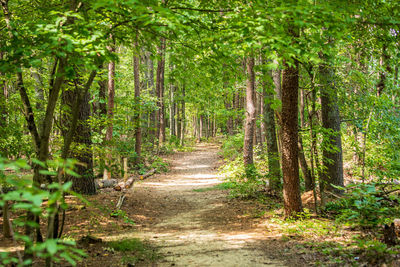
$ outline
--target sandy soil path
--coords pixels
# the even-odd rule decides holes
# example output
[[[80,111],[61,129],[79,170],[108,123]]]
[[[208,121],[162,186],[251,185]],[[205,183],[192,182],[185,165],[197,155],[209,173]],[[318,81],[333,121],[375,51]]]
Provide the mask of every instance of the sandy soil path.
[[[170,159],[171,171],[165,174],[155,176],[144,181],[137,183],[128,197],[130,205],[134,205],[137,210],[137,218],[142,218],[143,222],[138,231],[133,235],[150,242],[158,248],[163,257],[155,266],[285,266],[280,262],[270,259],[266,256],[263,244],[264,234],[240,215],[244,215],[240,207],[229,205],[226,191],[216,190],[201,192],[194,191],[194,189],[211,187],[223,181],[217,176],[218,160],[218,147],[210,144],[199,144],[193,152],[181,152],[173,155]]]

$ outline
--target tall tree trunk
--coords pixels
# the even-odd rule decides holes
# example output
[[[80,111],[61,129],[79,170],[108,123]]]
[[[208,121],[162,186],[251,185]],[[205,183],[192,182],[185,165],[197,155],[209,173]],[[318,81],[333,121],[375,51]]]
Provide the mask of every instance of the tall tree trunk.
[[[104,140],[106,145],[109,146],[112,139],[113,133],[113,120],[114,108],[115,86],[115,61],[110,61],[108,65],[108,94],[107,113],[107,117],[108,123],[106,131],[105,140]],[[111,165],[112,156],[110,151],[106,156],[106,167],[104,170],[103,179],[111,179],[111,174],[108,169]],[[109,49],[111,53],[115,53],[115,43],[113,43]]]
[[[300,132],[299,137],[298,143],[299,149],[299,164],[301,168],[303,175],[305,183],[305,191],[309,191],[314,189],[314,183],[311,174],[311,172],[308,166],[305,155],[304,150],[302,136]],[[304,130],[305,126],[305,100],[304,89],[300,89],[300,121],[302,130]]]
[[[261,128],[262,130],[261,124],[262,126],[261,117],[261,112],[262,108],[261,107],[261,103],[263,102],[262,95],[257,92],[255,92],[256,106],[256,126],[255,131],[256,143],[257,145],[261,145],[262,143],[262,135]]]
[[[283,71],[282,84],[282,111],[281,122],[282,158],[283,184],[284,206],[286,217],[290,217],[302,211],[302,205],[300,195],[299,170],[298,163],[298,96],[299,78],[298,63],[296,60],[294,65],[290,66],[286,63]]]
[[[78,193],[90,195],[96,193],[96,189],[94,180],[93,165],[93,161],[92,138],[91,129],[89,124],[90,114],[90,96],[89,92],[84,95],[80,108],[78,122],[76,130],[74,135],[73,142],[81,149],[78,151],[74,150],[72,157],[76,158],[80,162],[84,164],[82,165],[80,164],[76,166],[76,172],[82,177],[71,177],[73,183],[72,190]]]
[[[139,74],[140,76],[139,69],[140,49],[139,49],[137,40],[138,36],[136,36],[136,39],[134,45],[135,53],[133,58],[134,70],[134,84],[135,92],[134,96],[135,108],[134,118],[135,134],[135,151],[136,155],[135,160],[135,165],[138,165],[141,161],[142,134],[141,119],[141,114],[140,91],[140,83]]]
[[[280,167],[278,146],[276,132],[276,126],[274,111],[271,106],[274,96],[273,90],[269,90],[267,86],[266,80],[265,78],[263,83],[264,107],[264,120],[266,141],[267,143],[268,166],[270,178],[269,179],[269,185],[272,190],[277,191],[281,188],[281,172]]]
[[[186,125],[185,110],[185,85],[182,86],[182,91],[181,108],[181,132],[180,145],[183,146],[185,141],[184,142],[185,136]]]
[[[324,170],[322,180],[322,185],[326,184],[326,189],[330,191],[340,192],[341,191],[336,189],[331,185],[344,186],[343,175],[343,169],[342,148],[341,139],[340,116],[338,107],[336,90],[334,84],[334,73],[332,67],[325,64],[322,64],[319,69],[320,75],[320,83],[323,87],[321,89],[321,100],[322,122],[322,126],[332,132],[324,136],[323,153],[323,160]]]
[[[7,113],[8,115],[7,108],[7,101],[6,97],[7,91],[7,85],[6,80],[3,73],[0,73],[0,134],[4,135],[2,132],[5,128],[7,124]],[[4,54],[3,56],[3,52],[0,52],[0,60],[3,60]]]
[[[256,120],[255,115],[255,98],[254,100],[255,92],[255,84],[254,61],[254,57],[250,57],[246,61],[247,71],[247,75],[246,98],[246,121],[245,125],[244,146],[244,152],[243,156],[245,168],[248,169],[249,167],[254,165],[253,158],[253,141],[255,121]]]
[[[204,116],[202,115],[200,115],[199,122],[199,140],[200,142],[203,137],[204,127],[203,123],[204,121]]]
[[[170,84],[170,124],[170,135],[173,136],[177,136],[177,121],[175,118],[176,107],[176,103],[175,98],[176,98],[175,93],[175,86],[172,84]]]
[[[151,95],[155,96],[156,100],[159,97],[156,93],[156,89],[154,85],[154,64],[152,59],[151,58],[150,54],[148,54],[148,59],[147,63],[149,76],[148,79],[148,85],[147,85],[151,90]],[[150,114],[150,129],[149,133],[150,133],[149,137],[151,142],[154,147],[155,144],[155,140],[157,132],[157,120],[156,122],[157,117],[156,114],[157,114],[156,110],[152,110]]]
[[[180,100],[177,99],[175,104],[174,102],[175,109],[175,113],[176,117],[175,123],[176,135],[179,141],[181,138],[181,129],[182,125],[181,108],[180,106],[181,100]],[[180,97],[182,97],[181,95]]]
[[[161,38],[160,44],[158,49],[159,57],[160,58],[158,62],[157,68],[156,89],[157,87],[156,91],[158,99],[158,108],[159,108],[157,113],[158,117],[158,125],[157,130],[159,142],[159,144],[161,144],[165,142],[165,118],[164,95],[164,82],[165,60],[165,54],[166,42],[165,38]]]

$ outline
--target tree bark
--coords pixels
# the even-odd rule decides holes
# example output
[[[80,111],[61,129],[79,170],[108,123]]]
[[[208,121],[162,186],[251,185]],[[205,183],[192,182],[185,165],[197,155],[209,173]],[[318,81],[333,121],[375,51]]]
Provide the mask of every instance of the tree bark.
[[[159,108],[157,113],[158,121],[158,125],[157,129],[159,144],[161,144],[165,142],[165,118],[164,95],[164,80],[165,60],[165,56],[166,42],[165,38],[161,38],[160,44],[158,49],[159,59],[157,67],[157,71],[156,86],[157,87],[156,91],[158,99],[158,108]]]
[[[3,128],[4,130],[7,124],[7,118],[8,114],[7,109],[7,98],[6,100],[7,85],[5,77],[2,76],[5,74],[1,73],[0,74],[0,134],[4,135],[2,132]],[[0,60],[3,60],[3,56],[4,58],[3,52],[0,52]]]
[[[340,186],[344,186],[343,175],[343,169],[342,148],[341,139],[340,116],[338,107],[336,90],[334,84],[334,76],[333,69],[326,64],[322,64],[319,69],[320,75],[320,82],[323,87],[321,89],[321,100],[322,122],[322,126],[330,132],[324,135],[323,156],[323,163],[324,169],[323,176],[321,180],[323,188],[326,186],[327,190],[338,193],[342,190],[335,189],[332,185]]]
[[[134,118],[135,134],[135,151],[136,155],[135,160],[135,165],[138,165],[141,161],[142,134],[141,121],[141,117],[140,88],[140,78],[139,68],[140,50],[138,46],[137,35],[136,38],[134,45],[135,50],[134,53],[135,53],[133,58],[134,72],[134,86],[135,92],[134,96],[135,108]]]
[[[282,84],[282,108],[281,129],[282,151],[283,190],[285,215],[287,217],[293,216],[302,211],[302,205],[300,195],[299,170],[298,163],[298,93],[299,78],[298,63],[299,62],[295,61],[294,66],[290,66],[286,63],[283,71]]]
[[[299,137],[298,143],[299,149],[299,164],[301,168],[303,174],[305,185],[305,191],[309,191],[314,189],[314,182],[312,178],[311,172],[308,166],[305,155],[304,150],[302,136],[300,132]],[[300,118],[301,128],[304,129],[305,127],[305,114],[304,116],[305,108],[305,98],[304,91],[302,88],[300,91]]]
[[[75,151],[72,156],[77,159],[80,163],[84,163],[84,165],[76,165],[76,172],[82,177],[72,177],[72,190],[78,193],[88,195],[96,193],[96,189],[94,180],[93,165],[93,154],[91,136],[92,138],[91,129],[88,121],[90,118],[90,94],[88,91],[84,96],[81,103],[80,108],[78,122],[74,137],[74,143],[79,146],[77,147],[84,148],[79,151]]]
[[[176,103],[175,98],[176,98],[175,93],[175,86],[171,84],[170,85],[170,135],[173,136],[177,136],[177,122],[175,118],[176,107]]]
[[[108,85],[107,90],[108,88],[107,117],[108,124],[107,127],[104,142],[108,147],[112,139],[113,133],[113,122],[114,108],[115,86],[115,62],[111,60],[108,64]],[[106,166],[104,170],[103,179],[111,179],[111,172],[109,172],[109,168],[111,163],[112,157],[111,152],[108,152],[106,156],[105,155]],[[113,42],[109,48],[110,52],[113,53],[115,52],[115,43]]]
[[[181,108],[181,132],[180,145],[183,146],[184,146],[185,134],[186,127],[185,108],[185,85],[183,85],[182,87],[182,91]]]
[[[274,95],[273,90],[269,90],[267,87],[266,78],[263,83],[264,107],[264,117],[265,133],[267,145],[268,164],[269,174],[270,176],[269,181],[269,185],[272,190],[277,191],[281,188],[281,172],[280,167],[278,146],[276,132],[276,126],[274,111],[271,107],[271,103],[274,99]]]
[[[254,61],[254,57],[250,57],[246,61],[247,71],[247,75],[246,98],[246,120],[245,124],[244,147],[244,152],[243,156],[245,168],[247,168],[254,165],[253,158],[253,141],[255,121],[255,98],[254,100],[255,92],[255,84]]]

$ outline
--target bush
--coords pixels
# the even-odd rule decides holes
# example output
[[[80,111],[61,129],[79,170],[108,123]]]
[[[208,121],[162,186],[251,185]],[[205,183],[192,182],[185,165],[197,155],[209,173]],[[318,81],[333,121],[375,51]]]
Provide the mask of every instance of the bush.
[[[390,222],[396,215],[400,215],[400,210],[398,206],[399,201],[398,197],[393,195],[387,196],[383,191],[378,189],[376,184],[372,183],[373,184],[360,184],[348,186],[344,198],[334,202],[327,203],[325,210],[335,215],[338,221],[343,222],[347,222],[353,225],[359,225],[365,227],[375,227],[382,224]],[[397,203],[396,206],[392,204]]]
[[[223,142],[222,147],[222,156],[226,159],[228,159],[232,160],[240,156],[241,156],[243,150],[244,140],[244,133],[239,133],[237,134],[232,136],[228,136],[226,140]]]

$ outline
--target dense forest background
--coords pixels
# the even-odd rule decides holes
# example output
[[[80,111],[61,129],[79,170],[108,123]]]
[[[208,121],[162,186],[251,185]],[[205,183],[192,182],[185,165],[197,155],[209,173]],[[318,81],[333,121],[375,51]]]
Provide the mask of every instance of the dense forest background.
[[[0,16],[0,159],[4,236],[25,243],[25,254],[12,260],[30,265],[33,255],[46,259],[47,266],[53,265],[55,255],[68,260],[77,250],[62,241],[62,220],[66,207],[65,196],[72,194],[78,196],[96,194],[96,178],[104,180],[119,178],[125,184],[128,176],[163,171],[166,167],[161,156],[174,150],[188,151],[195,143],[210,140],[222,142],[222,152],[225,162],[221,170],[225,175],[235,197],[256,198],[265,195],[277,197],[283,205],[285,218],[296,218],[304,213],[301,194],[311,192],[314,205],[307,208],[320,216],[327,215],[369,229],[376,229],[386,224],[387,230],[398,215],[398,179],[400,172],[400,93],[398,69],[399,65],[400,3],[396,1],[302,1],[203,1],[189,0],[107,1],[16,1],[0,0],[2,9]],[[379,232],[386,249],[397,243],[395,233]],[[10,223],[9,213],[21,214],[21,218]],[[46,224],[46,231],[41,233],[39,224]],[[17,233],[14,225],[26,229]]]

